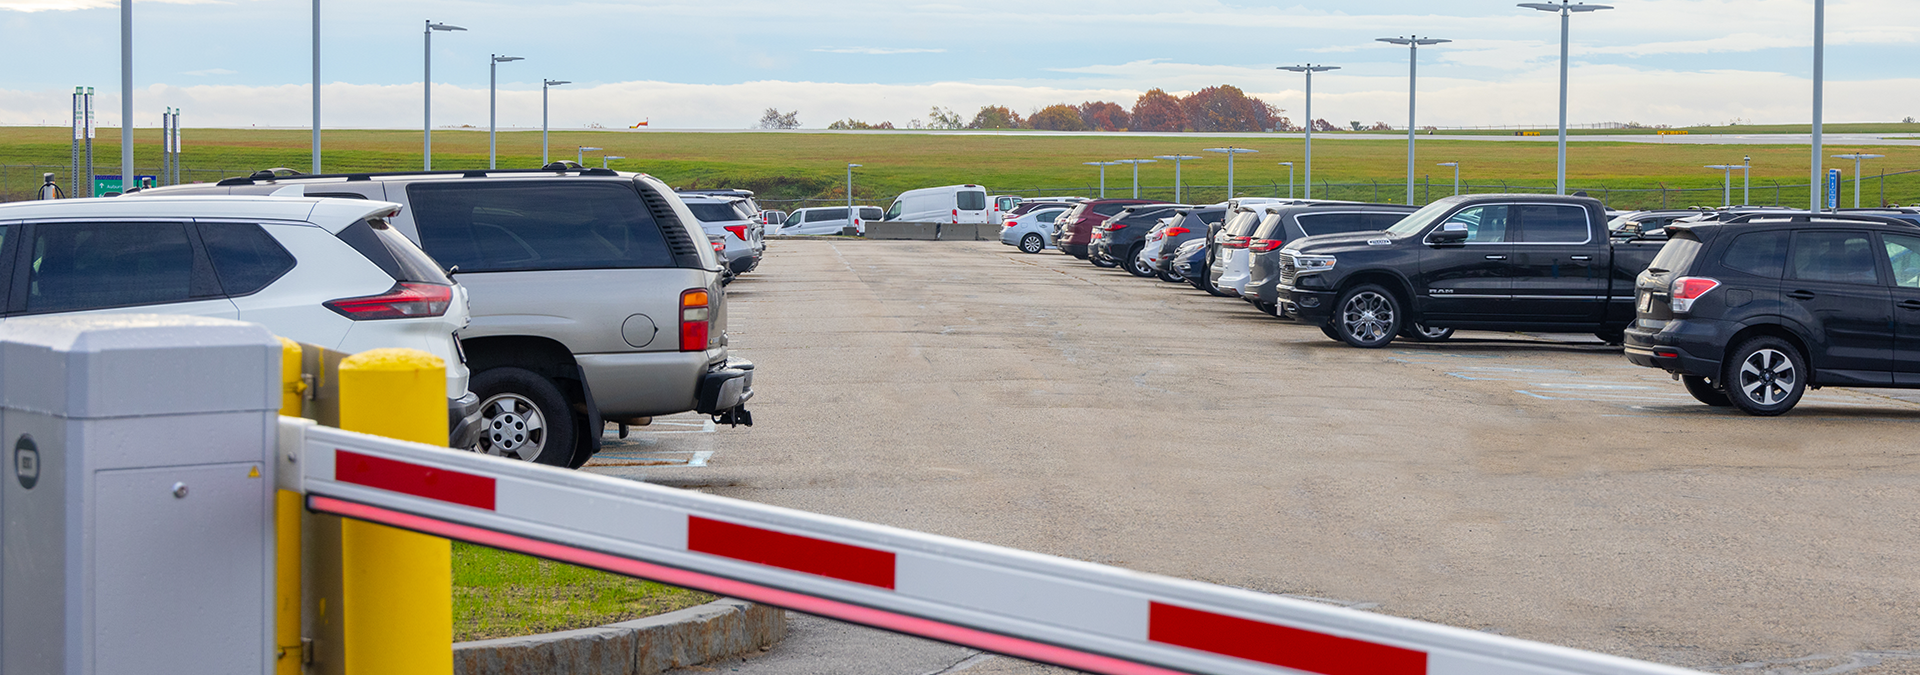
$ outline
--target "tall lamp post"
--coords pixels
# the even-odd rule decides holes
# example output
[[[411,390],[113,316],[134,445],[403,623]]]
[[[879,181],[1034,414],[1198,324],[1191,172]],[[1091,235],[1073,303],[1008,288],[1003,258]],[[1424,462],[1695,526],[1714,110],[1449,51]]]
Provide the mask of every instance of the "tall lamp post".
[[[1731,206],[1730,189],[1730,174],[1731,170],[1740,169],[1746,169],[1746,165],[1726,165],[1707,165],[1702,168],[1704,168],[1723,171],[1723,197],[1722,206]]]
[[[1174,189],[1174,200],[1177,204],[1181,202],[1181,162],[1187,160],[1200,159],[1200,156],[1177,154],[1175,155],[1166,155],[1154,156],[1158,159],[1171,160],[1176,164],[1176,173]]]
[[[847,209],[847,218],[848,222],[852,222],[855,217],[853,200],[853,178],[852,169],[864,166],[856,163],[848,163],[846,166],[846,185]]]
[[[1082,162],[1083,165],[1097,166],[1099,168],[1100,182],[1100,190],[1099,194],[1102,199],[1106,198],[1106,184],[1105,175],[1106,167],[1120,164],[1120,162],[1114,161],[1107,161],[1103,162]]]
[[[1404,38],[1378,38],[1376,41],[1409,46],[1409,111],[1407,155],[1406,204],[1410,205],[1414,203],[1416,116],[1417,51],[1419,46],[1434,45],[1452,41],[1445,39],[1419,38],[1415,35]]]
[[[1294,198],[1294,162],[1279,162],[1278,164],[1287,167],[1289,172],[1289,183],[1288,198],[1290,199]]]
[[[321,145],[321,78],[320,59],[321,55],[320,36],[320,0],[312,0],[312,107],[311,174],[322,174]],[[133,177],[127,174],[123,179],[123,191]]]
[[[497,67],[499,63],[523,60],[523,57],[509,56],[494,54],[490,58],[489,117],[489,169],[497,168],[496,152],[497,112],[496,101],[497,93]]]
[[[1456,161],[1436,163],[1437,166],[1450,167],[1454,168],[1454,187],[1453,194],[1456,196],[1460,194],[1460,164]]]
[[[576,151],[576,163],[584,167],[584,152],[589,151],[602,151],[604,148],[589,146],[577,146]]]
[[[1814,60],[1812,81],[1813,87],[1811,142],[1810,191],[1809,211],[1816,213],[1822,211],[1821,188],[1824,173],[1823,160],[1824,46],[1824,0],[1814,0],[1813,43]]]
[[[431,38],[434,31],[465,31],[465,28],[443,23],[436,23],[430,20],[426,20],[424,32],[425,53],[423,82],[424,92],[423,155],[423,170],[432,170],[431,155]]]
[[[1122,160],[1116,160],[1116,163],[1133,165],[1133,179],[1132,198],[1139,199],[1138,165],[1146,163],[1153,163],[1157,161],[1153,159],[1124,159]]]
[[[1751,156],[1743,156],[1743,196],[1742,205],[1751,205],[1750,192]]]
[[[1854,183],[1854,208],[1861,208],[1861,162],[1865,159],[1875,159],[1884,157],[1885,155],[1852,153],[1848,154],[1834,155],[1833,158],[1842,159],[1851,159],[1855,162]]]
[[[1313,73],[1339,69],[1339,66],[1304,64],[1296,66],[1284,66],[1277,69],[1293,72],[1302,72],[1306,74],[1305,97],[1305,116],[1304,171],[1304,197],[1312,200],[1312,156],[1311,143],[1314,119],[1311,110],[1311,81]]]
[[[122,193],[131,186],[134,172],[133,149],[133,104],[132,9],[133,0],[120,0],[121,21],[121,92],[122,97],[121,158]],[[87,146],[87,173],[92,174],[93,161],[91,140]],[[89,186],[87,194],[93,194],[92,175],[87,175],[82,182]],[[92,109],[89,104],[85,114],[89,116],[85,121],[90,131]]]
[[[542,167],[549,163],[548,126],[548,88],[571,83],[567,81],[548,80],[543,78],[542,101]]]
[[[1222,153],[1227,154],[1229,159],[1228,176],[1228,190],[1227,199],[1231,200],[1234,196],[1234,156],[1238,154],[1249,153],[1257,153],[1257,150],[1231,147],[1223,148],[1208,148],[1204,151]]]
[[[1599,11],[1613,8],[1605,5],[1589,5],[1582,3],[1571,3],[1563,0],[1557,4],[1550,2],[1518,3],[1519,7],[1559,13],[1562,19],[1561,44],[1561,69],[1560,76],[1558,153],[1557,194],[1566,195],[1566,165],[1568,78],[1568,45],[1570,18],[1571,13]]]

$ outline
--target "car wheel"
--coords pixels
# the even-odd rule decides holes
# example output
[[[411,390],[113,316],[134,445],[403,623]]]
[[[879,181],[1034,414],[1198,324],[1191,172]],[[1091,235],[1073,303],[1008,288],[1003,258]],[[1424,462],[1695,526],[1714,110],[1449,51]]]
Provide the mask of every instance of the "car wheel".
[[[1158,276],[1164,281],[1171,283],[1182,283],[1187,280],[1170,268],[1168,270],[1162,271],[1157,271]]]
[[[1095,266],[1101,268],[1112,268],[1118,266],[1118,263],[1110,261],[1091,255],[1087,259]]]
[[[551,380],[524,369],[498,366],[473,375],[470,387],[481,401],[482,429],[478,449],[486,454],[556,466],[570,466],[575,452],[574,414],[560,390]]]
[[[1690,376],[1681,376],[1687,392],[1700,402],[1710,406],[1719,407],[1726,407],[1732,405],[1729,396],[1723,389],[1719,388],[1717,382],[1704,377]]]
[[[1804,359],[1796,348],[1780,338],[1765,336],[1746,341],[1734,349],[1725,363],[1722,382],[1731,405],[1750,415],[1775,416],[1786,412],[1795,406],[1805,390],[1808,371]]]
[[[1145,278],[1154,276],[1156,271],[1143,259],[1144,244],[1136,244],[1128,250],[1125,257],[1126,269],[1129,273],[1139,277]]]
[[[1607,345],[1621,345],[1624,341],[1624,330],[1618,331],[1608,331],[1596,332],[1593,335]]]
[[[1403,318],[1398,301],[1391,292],[1377,285],[1367,284],[1349,290],[1340,297],[1332,323],[1341,340],[1352,346],[1363,348],[1378,348],[1388,345],[1402,329]]]
[[[1038,254],[1045,250],[1045,242],[1039,234],[1035,233],[1030,233],[1021,238],[1020,249],[1024,252],[1030,254]]]
[[[1437,342],[1444,341],[1450,338],[1454,332],[1453,328],[1440,328],[1428,327],[1418,323],[1413,323],[1401,331],[1400,335],[1417,342]]]

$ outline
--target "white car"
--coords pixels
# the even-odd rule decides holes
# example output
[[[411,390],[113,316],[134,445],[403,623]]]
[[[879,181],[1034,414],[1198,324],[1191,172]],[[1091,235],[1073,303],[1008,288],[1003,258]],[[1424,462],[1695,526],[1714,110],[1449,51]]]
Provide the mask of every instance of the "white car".
[[[765,250],[764,227],[748,200],[736,197],[714,196],[692,193],[678,193],[679,198],[692,212],[711,242],[718,243],[729,273],[737,275],[749,272],[757,267]]]
[[[1056,208],[1037,208],[1005,222],[1000,237],[1003,244],[1015,246],[1025,253],[1038,254],[1045,250],[1054,248],[1051,238],[1055,221],[1070,209],[1066,205]]]
[[[279,336],[347,353],[390,347],[416,348],[445,361],[451,447],[473,447],[482,429],[478,398],[468,391],[469,372],[455,336],[469,321],[467,291],[444,274],[439,265],[387,222],[402,206],[383,201],[293,197],[127,197],[18,202],[0,205],[0,279],[19,283],[0,317],[111,313],[159,313],[216,317],[260,323]]]
[[[865,235],[865,222],[881,220],[882,213],[878,206],[861,206],[855,205],[853,218],[849,219],[847,207],[820,207],[795,209],[776,232],[782,235],[840,235],[846,228],[851,227],[860,235]]]
[[[989,201],[986,188],[979,185],[967,184],[909,190],[900,194],[884,214],[884,219],[890,221],[953,223],[992,223],[992,205]]]

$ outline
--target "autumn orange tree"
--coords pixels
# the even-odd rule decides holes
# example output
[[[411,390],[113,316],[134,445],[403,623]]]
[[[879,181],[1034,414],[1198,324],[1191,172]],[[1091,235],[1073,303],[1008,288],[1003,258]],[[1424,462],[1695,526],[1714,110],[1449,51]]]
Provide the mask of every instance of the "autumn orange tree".
[[[1122,131],[1130,128],[1131,123],[1130,115],[1126,108],[1116,103],[1103,101],[1095,102],[1084,102],[1077,107],[1086,127],[1092,130],[1107,131]]]
[[[1059,131],[1082,131],[1089,130],[1079,111],[1072,106],[1063,103],[1051,105],[1034,112],[1027,120],[1027,126],[1033,129]]]
[[[976,129],[1016,129],[1025,127],[1024,120],[1015,112],[1004,106],[990,106],[982,107],[966,127]]]
[[[1175,132],[1184,130],[1187,123],[1187,115],[1184,107],[1179,99],[1158,88],[1154,88],[1141,95],[1137,100],[1132,110],[1130,130],[1136,131]]]

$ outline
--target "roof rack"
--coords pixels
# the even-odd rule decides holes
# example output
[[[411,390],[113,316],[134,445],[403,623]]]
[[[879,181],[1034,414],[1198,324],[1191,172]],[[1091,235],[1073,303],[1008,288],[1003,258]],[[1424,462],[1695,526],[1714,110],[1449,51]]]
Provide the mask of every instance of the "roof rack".
[[[480,178],[496,174],[536,174],[577,173],[582,176],[617,176],[619,172],[601,168],[552,168],[556,164],[550,164],[546,167],[535,169],[438,170],[396,171],[329,174],[304,174],[284,168],[265,169],[246,176],[230,177],[217,182],[216,186],[235,186],[291,180],[326,179],[343,179],[348,182],[365,181],[380,177],[454,175],[470,178]],[[279,175],[281,171],[289,172],[290,175]]]
[[[1728,217],[1712,221],[1701,221],[1727,224],[1744,223],[1762,219],[1771,220],[1783,219],[1792,223],[1811,223],[1815,220],[1889,224],[1913,226],[1911,221],[1885,216],[1856,213],[1820,213],[1798,212],[1785,213],[1762,211],[1734,213]]]

